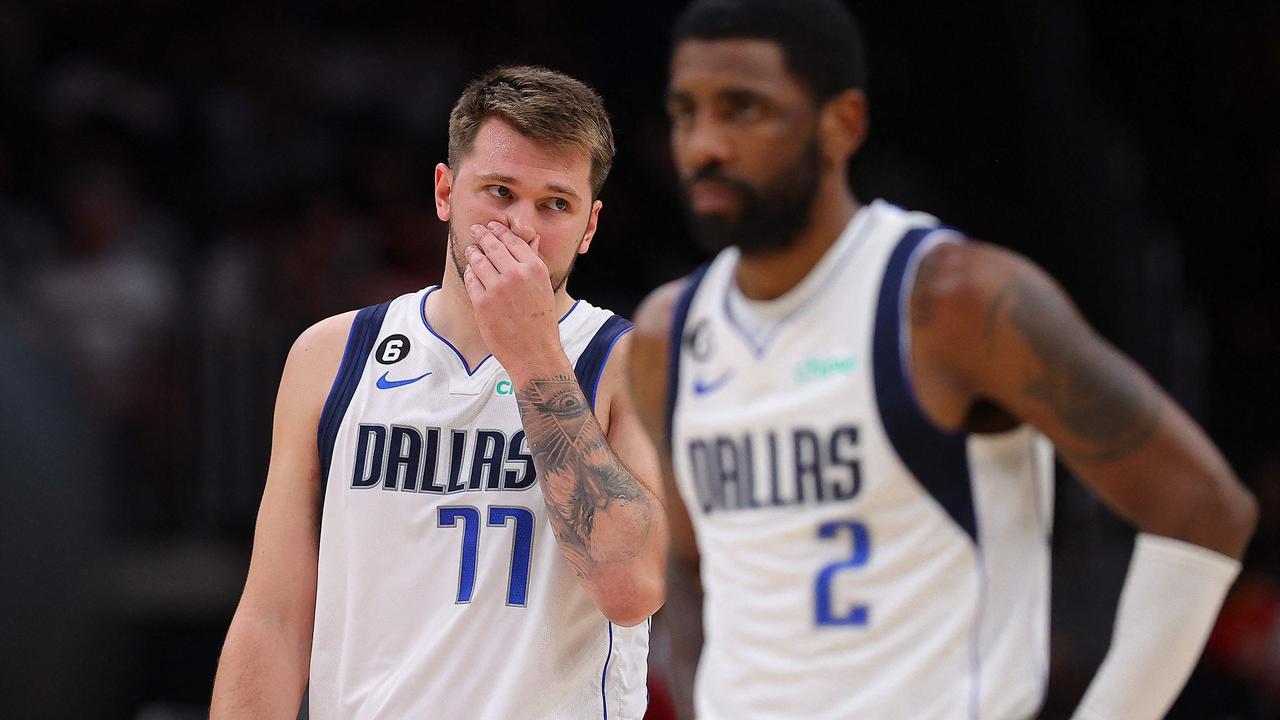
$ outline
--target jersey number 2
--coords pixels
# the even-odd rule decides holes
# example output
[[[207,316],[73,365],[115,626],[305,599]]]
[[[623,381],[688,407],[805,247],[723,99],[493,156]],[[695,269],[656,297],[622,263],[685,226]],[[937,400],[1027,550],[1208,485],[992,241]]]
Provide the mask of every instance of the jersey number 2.
[[[852,547],[850,555],[847,559],[833,562],[825,566],[817,576],[815,590],[815,617],[817,626],[860,626],[868,623],[868,608],[864,605],[854,605],[838,615],[832,608],[831,584],[834,576],[842,570],[857,568],[867,564],[870,552],[870,538],[866,526],[861,523],[853,521],[834,521],[821,524],[818,529],[818,538],[823,539],[831,539],[837,537],[843,529],[849,531]]]
[[[515,528],[512,544],[512,556],[507,593],[507,605],[524,607],[526,603],[534,526],[534,515],[530,509],[522,507],[490,506],[488,510],[487,526],[492,527],[505,527],[509,520],[514,520]],[[456,603],[465,604],[471,601],[476,581],[476,571],[480,530],[480,510],[469,506],[450,506],[438,508],[438,527],[457,527],[458,520],[462,520],[463,532],[458,588]]]

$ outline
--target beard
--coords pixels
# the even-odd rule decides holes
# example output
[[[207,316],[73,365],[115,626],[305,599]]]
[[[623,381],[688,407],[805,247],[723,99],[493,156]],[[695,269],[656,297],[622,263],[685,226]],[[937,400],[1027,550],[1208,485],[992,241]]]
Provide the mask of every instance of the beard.
[[[707,252],[715,254],[731,246],[737,246],[743,255],[766,254],[789,247],[803,228],[807,226],[820,180],[821,156],[815,132],[796,162],[784,169],[759,189],[743,180],[726,175],[718,164],[704,166],[682,184],[683,198],[695,240]],[[736,217],[701,214],[692,211],[690,186],[699,180],[711,180],[721,183],[739,196],[741,210]]]
[[[457,275],[460,285],[465,287],[464,272],[468,264],[462,254],[463,246],[458,243],[452,219],[448,223],[448,249],[452,267]],[[575,251],[568,268],[561,274],[557,275],[554,271],[550,271],[550,278],[553,292],[559,292],[565,285],[569,276],[572,272],[578,255]]]

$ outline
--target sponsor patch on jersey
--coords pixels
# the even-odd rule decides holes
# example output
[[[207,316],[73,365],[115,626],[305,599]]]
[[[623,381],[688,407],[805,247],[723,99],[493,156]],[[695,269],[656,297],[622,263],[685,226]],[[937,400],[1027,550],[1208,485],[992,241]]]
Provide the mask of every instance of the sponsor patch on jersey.
[[[856,355],[819,358],[807,358],[796,365],[793,370],[793,379],[799,384],[805,384],[825,379],[831,377],[850,374],[856,366]]]
[[[495,387],[494,394],[498,396],[514,396],[514,389],[512,383],[507,379],[503,379],[498,381]]]

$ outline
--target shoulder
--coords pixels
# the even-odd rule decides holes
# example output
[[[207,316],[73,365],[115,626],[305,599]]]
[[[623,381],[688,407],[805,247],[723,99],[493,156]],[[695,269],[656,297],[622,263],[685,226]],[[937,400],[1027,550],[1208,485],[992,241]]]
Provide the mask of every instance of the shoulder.
[[[664,408],[667,401],[671,335],[677,306],[692,281],[692,275],[665,284],[652,291],[642,302],[636,311],[634,329],[630,334],[626,356],[625,379],[630,388],[629,399],[654,439],[665,434]]]
[[[965,336],[986,323],[994,301],[1017,285],[1053,285],[1052,279],[1030,260],[1016,253],[989,243],[971,239],[963,242],[943,242],[936,245],[920,260],[911,290],[911,319],[915,332],[926,331],[944,337]]]
[[[338,361],[345,348],[352,324],[358,312],[354,310],[329,317],[314,324],[302,332],[293,343],[289,355],[289,362],[305,365],[320,363],[336,354]]]
[[[691,281],[691,277],[687,276],[667,283],[652,291],[637,308],[635,318],[635,334],[638,344],[646,347],[654,343],[660,345],[659,350],[665,353],[674,319],[674,311],[681,297]]]
[[[309,405],[322,405],[341,363],[353,322],[358,311],[349,311],[320,321],[303,331],[295,340],[288,354],[281,383],[281,394],[292,393]]]
[[[1007,320],[1011,309],[1045,315],[1041,321],[1065,322],[1081,320],[1063,290],[1046,272],[1030,260],[1014,252],[986,242],[968,240],[964,242],[944,242],[931,249],[920,261],[910,295],[910,310],[912,341],[933,365],[957,368],[967,365],[989,364],[994,350],[997,331]]]

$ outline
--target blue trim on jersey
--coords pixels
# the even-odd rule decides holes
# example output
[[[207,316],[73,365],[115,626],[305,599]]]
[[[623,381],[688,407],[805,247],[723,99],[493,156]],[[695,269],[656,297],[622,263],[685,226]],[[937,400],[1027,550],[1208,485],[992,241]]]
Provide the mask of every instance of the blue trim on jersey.
[[[440,289],[440,286],[431,286],[423,295],[420,305],[420,317],[425,328],[434,336],[445,344],[454,352],[468,377],[472,376],[493,356],[489,353],[480,361],[474,369],[470,367],[462,353],[447,339],[438,333],[430,324],[426,317],[425,308],[427,297],[432,293]],[[574,303],[558,322],[562,322],[569,317],[577,307],[580,301],[576,299]]]
[[[673,419],[679,387],[679,365],[681,349],[684,342],[683,336],[689,310],[697,290],[710,266],[709,262],[700,266],[687,276],[687,282],[677,299],[674,309],[668,340],[668,353],[666,413],[666,442],[674,458],[673,437]]]
[[[594,412],[600,379],[614,347],[623,335],[633,329],[633,324],[620,316],[612,314],[601,326],[580,355],[574,367],[575,376],[590,406]]]
[[[910,358],[906,356],[909,338],[908,294],[905,285],[916,251],[936,228],[917,228],[907,232],[892,253],[882,281],[876,311],[872,360],[877,405],[887,436],[902,462],[916,479],[976,544],[978,537],[966,447],[966,433],[944,431],[932,423],[923,412],[909,379]]]
[[[603,715],[604,720],[608,720],[606,685],[607,671],[612,654],[613,640],[613,624],[610,620],[608,624],[609,642],[608,651],[602,673],[601,684]]]
[[[318,449],[322,469],[321,478],[321,493],[322,499],[326,488],[336,438],[343,419],[358,386],[370,353],[379,334],[386,313],[392,301],[387,301],[380,304],[360,309],[353,320],[339,368],[323,408],[318,428]]]

